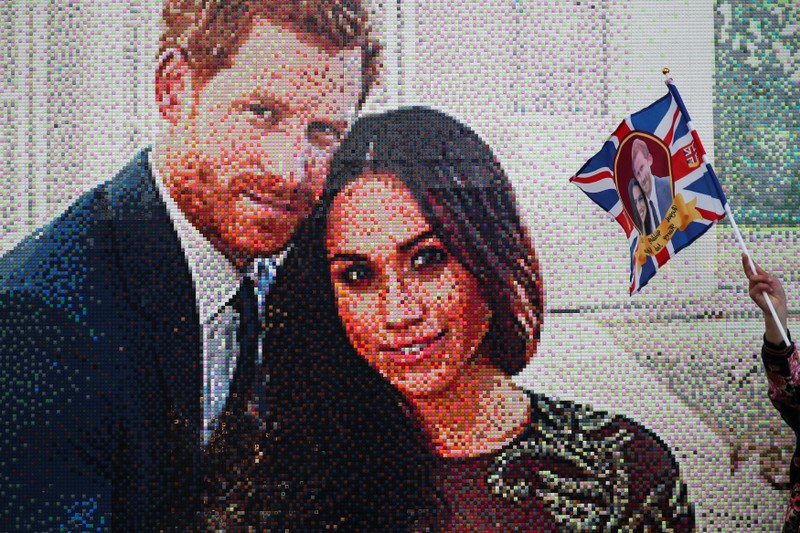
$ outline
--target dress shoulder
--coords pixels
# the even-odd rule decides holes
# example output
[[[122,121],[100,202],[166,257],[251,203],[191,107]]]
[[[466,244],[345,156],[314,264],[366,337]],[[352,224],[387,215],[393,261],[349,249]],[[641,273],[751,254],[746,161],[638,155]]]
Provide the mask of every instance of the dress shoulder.
[[[624,416],[611,414],[572,402],[557,400],[531,393],[531,421],[520,437],[496,454],[491,465],[487,483],[493,493],[507,501],[524,504],[525,500],[534,499],[542,503],[553,517],[560,531],[638,531],[649,528],[660,531],[690,531],[694,528],[693,510],[687,499],[686,488],[680,479],[678,465],[667,445],[654,433],[640,424]]]

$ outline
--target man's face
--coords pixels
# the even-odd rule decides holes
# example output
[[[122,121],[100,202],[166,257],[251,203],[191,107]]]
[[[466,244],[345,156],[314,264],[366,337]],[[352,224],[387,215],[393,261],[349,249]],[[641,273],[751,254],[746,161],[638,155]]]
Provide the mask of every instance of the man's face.
[[[653,183],[651,171],[651,166],[653,161],[651,155],[645,156],[642,152],[638,151],[633,154],[632,163],[634,176],[641,185],[647,197],[651,194]]]
[[[249,36],[237,52],[230,68],[220,70],[200,90],[195,86],[188,89],[191,110],[184,110],[171,132],[166,155],[166,178],[172,195],[190,222],[221,251],[238,265],[243,265],[253,257],[271,255],[282,249],[321,193],[330,158],[353,119],[361,87],[361,49],[333,50],[319,38],[297,35],[294,31],[258,18]],[[195,84],[197,78],[189,71],[190,81]]]

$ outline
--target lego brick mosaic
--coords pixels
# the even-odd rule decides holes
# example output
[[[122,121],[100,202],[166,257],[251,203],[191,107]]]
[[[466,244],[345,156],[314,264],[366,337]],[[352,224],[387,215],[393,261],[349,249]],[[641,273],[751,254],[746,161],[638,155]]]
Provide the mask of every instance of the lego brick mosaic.
[[[724,219],[661,268],[638,295],[629,296],[631,249],[621,226],[569,181],[625,118],[666,94],[662,68],[669,67],[754,259],[785,287],[789,331],[797,321],[799,284],[798,9],[794,2],[695,1],[415,0],[236,0],[9,0],[0,7],[0,531],[221,531],[777,531],[800,523],[794,432],[781,416],[796,420],[797,356],[773,346],[762,355],[765,315],[751,299],[731,223]],[[632,167],[624,196],[631,224],[648,233],[646,188]]]

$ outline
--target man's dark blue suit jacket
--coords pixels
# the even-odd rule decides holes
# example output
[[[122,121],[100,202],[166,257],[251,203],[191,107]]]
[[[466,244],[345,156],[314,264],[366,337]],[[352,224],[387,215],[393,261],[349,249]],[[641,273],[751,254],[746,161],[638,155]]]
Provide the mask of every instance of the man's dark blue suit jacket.
[[[202,340],[192,280],[186,260],[150,170],[147,152],[141,153],[111,181],[85,194],[61,216],[0,259],[0,522],[3,530],[68,531],[144,531],[193,529],[206,505],[205,454],[201,442]],[[270,430],[261,444],[265,476],[274,476],[276,501],[255,502],[268,510],[273,523],[299,530],[316,530],[335,522],[341,530],[398,529],[409,512],[402,480],[415,474],[399,472],[404,467],[414,468],[414,460],[392,454],[391,447],[397,436],[384,435],[385,427],[406,417],[395,400],[380,404],[389,389],[351,350],[338,323],[327,321],[334,300],[319,276],[326,276],[324,264],[311,262],[298,239],[270,295],[267,343],[269,390],[261,404]],[[234,447],[251,451],[251,442],[236,442]]]

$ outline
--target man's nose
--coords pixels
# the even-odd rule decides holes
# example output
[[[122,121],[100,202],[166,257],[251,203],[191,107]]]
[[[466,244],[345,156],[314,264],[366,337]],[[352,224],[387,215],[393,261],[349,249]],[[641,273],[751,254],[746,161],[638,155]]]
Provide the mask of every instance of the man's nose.
[[[276,154],[275,156],[279,161],[278,169],[287,185],[298,185],[303,182],[306,176],[306,172],[309,161],[313,159],[313,148],[308,138],[307,131],[307,125],[299,121],[290,125],[285,132],[286,140],[282,154]]]

